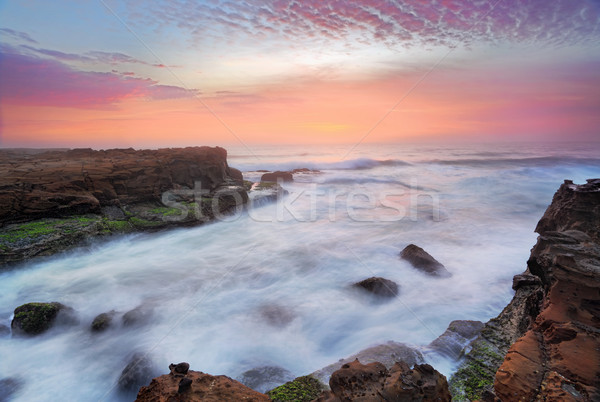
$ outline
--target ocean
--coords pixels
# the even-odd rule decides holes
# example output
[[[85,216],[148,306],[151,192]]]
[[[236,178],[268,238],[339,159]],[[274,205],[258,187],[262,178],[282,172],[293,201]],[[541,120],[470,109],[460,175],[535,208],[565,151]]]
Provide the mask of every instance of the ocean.
[[[0,272],[0,323],[10,326],[14,307],[32,301],[58,301],[76,309],[81,324],[67,329],[57,328],[35,338],[0,337],[0,378],[16,377],[21,385],[14,401],[107,401],[134,400],[135,394],[119,394],[117,384],[121,372],[135,351],[148,356],[161,373],[167,373],[169,363],[189,362],[192,370],[237,377],[246,370],[266,365],[283,367],[295,375],[305,375],[370,346],[392,340],[422,348],[442,333],[451,321],[461,319],[486,321],[497,315],[512,297],[512,276],[525,270],[529,253],[536,240],[535,227],[562,181],[571,178],[576,184],[600,175],[600,144],[519,144],[464,145],[394,144],[347,146],[275,146],[227,147],[229,165],[243,171],[245,179],[258,181],[262,170],[312,169],[320,171],[296,173],[294,182],[282,184],[290,194],[276,202],[256,203],[208,224],[153,233],[133,234],[102,241],[46,259],[28,262],[15,269]],[[90,324],[96,315],[113,310],[123,313],[143,304],[152,311],[150,322],[137,328],[116,327],[99,334],[90,333]],[[453,274],[447,279],[423,274],[397,255],[411,242],[425,249]],[[352,283],[377,275],[397,282],[400,295],[386,302],[376,302],[351,287]],[[455,362],[427,353],[426,360],[448,377],[455,368]]]

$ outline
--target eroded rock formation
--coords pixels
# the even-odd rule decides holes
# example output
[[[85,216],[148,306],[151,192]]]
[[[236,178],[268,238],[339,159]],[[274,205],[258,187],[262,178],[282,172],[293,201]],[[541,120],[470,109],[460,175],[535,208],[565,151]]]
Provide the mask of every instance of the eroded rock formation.
[[[600,180],[594,179],[583,185],[576,185],[568,180],[560,187],[536,229],[540,236],[531,253],[525,273],[514,277],[515,297],[499,316],[487,322],[466,360],[450,381],[455,399],[589,401],[600,400]]]

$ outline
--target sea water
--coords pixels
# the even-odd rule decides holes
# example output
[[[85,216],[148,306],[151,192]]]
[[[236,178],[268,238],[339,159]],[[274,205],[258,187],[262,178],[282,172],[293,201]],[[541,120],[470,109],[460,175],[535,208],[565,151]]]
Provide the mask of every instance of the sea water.
[[[0,323],[10,325],[15,306],[34,301],[57,301],[76,309],[80,325],[56,328],[32,338],[0,337],[0,378],[16,378],[21,385],[13,399],[17,401],[94,400],[133,400],[136,394],[119,394],[117,380],[134,352],[147,355],[161,372],[166,373],[170,362],[188,361],[194,370],[237,377],[247,369],[267,365],[283,367],[296,375],[306,374],[368,347],[391,340],[421,347],[438,337],[453,319],[486,320],[497,315],[512,297],[511,277],[523,271],[536,236],[534,228],[564,178],[580,183],[600,175],[600,150],[597,144],[421,145],[301,146],[275,146],[229,147],[229,165],[242,170],[247,180],[258,181],[262,170],[286,170],[307,168],[320,171],[296,174],[293,183],[282,183],[290,193],[279,201],[254,205],[198,227],[122,236],[0,272]],[[123,313],[141,305],[152,307],[151,322],[131,329],[119,324],[97,335],[89,330],[95,315],[113,310]],[[441,279],[424,274],[399,258],[398,253],[411,242],[421,247],[446,266],[453,276]],[[353,283],[376,275],[395,281],[401,289],[397,298],[378,303],[350,287]],[[440,371],[449,376],[456,365],[432,355],[425,355]]]

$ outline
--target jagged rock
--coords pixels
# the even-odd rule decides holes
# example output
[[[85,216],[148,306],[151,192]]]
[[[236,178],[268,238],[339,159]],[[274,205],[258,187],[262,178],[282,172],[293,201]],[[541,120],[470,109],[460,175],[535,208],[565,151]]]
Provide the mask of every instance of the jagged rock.
[[[384,278],[378,277],[372,277],[353,284],[353,287],[361,288],[377,296],[389,298],[397,296],[399,289],[398,285],[393,281]]]
[[[91,325],[91,330],[94,332],[102,332],[111,326],[113,319],[117,312],[113,310],[106,313],[102,313],[96,316],[93,321]]]
[[[404,362],[398,362],[389,370],[382,364],[376,362],[364,365],[357,360],[344,365],[337,371],[333,373],[329,382],[331,391],[326,391],[315,401],[322,402],[339,402],[343,401],[380,402],[437,401],[451,401],[446,378],[427,364],[417,365],[412,369]]]
[[[135,393],[143,386],[149,382],[157,373],[157,371],[151,359],[147,355],[140,353],[135,353],[131,358],[128,363],[122,371],[118,381],[119,391],[127,393]]]
[[[600,215],[600,180],[595,179],[580,187],[567,180],[558,190],[536,229],[540,235],[528,261],[525,273],[517,277],[513,283],[516,290],[514,298],[498,317],[489,321],[472,345],[473,349],[451,380],[453,395],[459,397],[510,400],[574,400],[589,401],[600,400],[600,386],[597,380],[600,376],[600,250],[598,231]]]
[[[276,366],[263,366],[248,370],[241,374],[237,380],[256,391],[264,393],[276,387],[294,379],[294,375],[286,369]]]
[[[351,363],[357,359],[366,364],[376,362],[383,364],[388,369],[392,367],[396,362],[403,361],[411,366],[424,362],[423,355],[419,350],[405,344],[392,341],[386,343],[367,348],[355,354],[323,368],[310,374],[315,378],[324,383],[327,383],[332,373],[339,369],[345,364]]]
[[[186,362],[180,362],[182,363],[175,364],[171,364],[169,365],[170,373],[175,376],[184,376],[188,373],[190,365]]]
[[[123,325],[127,327],[138,326],[144,325],[149,323],[153,315],[153,307],[147,304],[143,304],[125,313],[122,318]]]
[[[225,376],[214,376],[200,372],[190,370],[183,376],[174,374],[173,369],[170,374],[163,375],[152,379],[148,386],[142,386],[138,391],[136,402],[166,402],[175,401],[198,402],[246,401],[251,402],[266,402],[271,401],[269,397],[263,394],[253,390],[240,383]]]
[[[43,303],[34,302],[21,305],[14,310],[14,317],[11,323],[12,332],[16,335],[37,335],[46,331],[55,325],[69,325],[76,324],[78,321],[74,311],[72,308],[57,302]]]
[[[400,257],[408,261],[414,267],[419,269],[426,273],[434,276],[447,277],[451,276],[451,273],[440,263],[423,249],[413,244],[409,244],[400,252]]]
[[[275,182],[279,181],[286,182],[292,182],[293,180],[293,175],[291,172],[283,171],[274,171],[276,172],[264,173],[261,177],[261,182]]]
[[[451,322],[445,332],[429,344],[429,347],[439,353],[455,359],[459,359],[463,353],[464,348],[469,344],[471,340],[479,334],[484,325],[481,321],[461,320],[456,320]]]

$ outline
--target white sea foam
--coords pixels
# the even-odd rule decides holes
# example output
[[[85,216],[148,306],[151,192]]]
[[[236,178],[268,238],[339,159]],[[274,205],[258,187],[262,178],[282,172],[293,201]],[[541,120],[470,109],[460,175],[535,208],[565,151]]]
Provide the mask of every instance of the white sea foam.
[[[258,148],[259,159],[241,150],[230,151],[230,165],[247,170],[309,167],[323,170],[322,174],[298,174],[296,182],[284,185],[290,192],[286,204],[269,204],[238,214],[227,221],[158,233],[130,235],[66,253],[45,261],[36,261],[0,274],[0,323],[9,324],[13,308],[30,301],[59,301],[75,308],[82,322],[71,329],[58,328],[32,339],[0,338],[0,378],[18,376],[23,385],[14,400],[132,400],[132,395],[121,396],[112,389],[133,351],[146,352],[164,373],[171,362],[188,361],[194,370],[235,377],[245,370],[266,364],[282,366],[297,375],[308,373],[369,346],[390,340],[425,346],[444,331],[450,321],[457,319],[486,320],[496,315],[512,297],[511,277],[523,270],[536,236],[533,229],[563,179],[578,181],[600,175],[597,149],[553,150],[547,147],[510,149],[482,148],[388,147],[363,147],[347,161],[335,161],[344,148],[311,151],[298,160],[298,152],[288,148]],[[153,319],[147,326],[134,329],[117,327],[93,336],[88,329],[95,315],[112,310],[123,313],[141,304],[153,305]],[[446,266],[453,276],[446,279],[428,277],[398,258],[399,251],[410,242],[421,246]],[[373,304],[348,286],[369,276],[383,276],[400,284],[400,296],[386,303]],[[282,322],[265,317],[265,307],[283,313]],[[448,375],[453,364],[437,360],[438,367]]]

